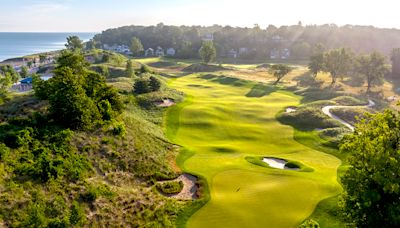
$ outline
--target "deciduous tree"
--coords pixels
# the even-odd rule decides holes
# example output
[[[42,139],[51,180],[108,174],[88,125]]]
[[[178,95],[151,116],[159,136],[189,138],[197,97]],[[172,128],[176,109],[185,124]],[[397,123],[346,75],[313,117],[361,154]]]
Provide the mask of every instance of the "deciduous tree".
[[[274,83],[274,84],[278,84],[282,78],[292,71],[292,69],[291,67],[284,64],[276,64],[278,65],[274,65],[270,66],[269,72],[274,75],[277,79]]]
[[[134,57],[135,56],[139,56],[144,49],[140,39],[136,37],[133,37],[131,40],[130,45],[130,49]]]
[[[350,154],[349,161],[349,168],[342,178],[341,177],[344,190],[343,199],[343,208],[349,219],[357,227],[400,227],[400,174],[399,170],[400,164],[400,120],[399,113],[387,110],[385,112],[373,115],[369,115],[358,124],[354,133],[345,137],[340,149],[342,153],[346,153]]]
[[[205,41],[199,51],[200,56],[202,59],[204,63],[208,64],[209,62],[213,61],[216,56],[216,50],[212,41]]]
[[[388,70],[385,65],[385,57],[381,54],[377,52],[373,52],[372,54],[368,55],[360,56],[358,59],[358,70],[357,68],[358,73],[359,73],[364,76],[367,83],[367,93],[370,92],[371,87],[375,86],[376,85],[381,85],[383,82],[384,75],[388,72]]]

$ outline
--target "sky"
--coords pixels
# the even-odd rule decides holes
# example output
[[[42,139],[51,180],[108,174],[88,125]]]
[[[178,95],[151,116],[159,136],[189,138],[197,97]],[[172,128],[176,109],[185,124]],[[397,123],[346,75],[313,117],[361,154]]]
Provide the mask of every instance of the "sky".
[[[385,28],[400,28],[399,0],[248,0],[242,1],[230,0],[90,0],[0,0],[0,32],[100,32],[106,29],[128,25],[154,25],[161,22],[168,25],[211,25],[215,24],[245,27],[252,27],[257,24],[264,28],[271,24],[278,26],[297,24],[300,20],[303,25],[317,24],[360,25],[370,25]]]

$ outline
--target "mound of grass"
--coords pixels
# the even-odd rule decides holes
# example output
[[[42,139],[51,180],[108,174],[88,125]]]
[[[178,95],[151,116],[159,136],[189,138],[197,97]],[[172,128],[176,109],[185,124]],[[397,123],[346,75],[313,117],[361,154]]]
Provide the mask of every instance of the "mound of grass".
[[[338,127],[341,125],[337,122],[324,114],[319,107],[300,106],[295,112],[287,113],[281,113],[277,115],[278,120],[285,124],[290,125],[298,129],[305,130],[310,130],[328,128]]]
[[[360,118],[364,116],[367,113],[374,112],[370,109],[363,108],[359,107],[361,108],[340,108],[330,109],[331,113],[337,116],[343,120],[349,123],[354,126],[357,122],[358,118]]]
[[[159,183],[158,182],[156,186],[158,190],[165,194],[176,194],[182,191],[184,185],[182,181],[169,181],[167,182]]]
[[[226,68],[221,66],[208,64],[200,63],[196,63],[184,68],[182,71],[187,72],[211,72],[220,71],[229,70]]]
[[[267,69],[271,67],[271,64],[265,63],[263,64],[261,64],[256,67],[257,69],[264,68],[262,69]]]
[[[368,101],[359,99],[351,96],[340,96],[333,99],[331,100],[334,101],[340,105],[349,106],[364,105],[368,103]]]

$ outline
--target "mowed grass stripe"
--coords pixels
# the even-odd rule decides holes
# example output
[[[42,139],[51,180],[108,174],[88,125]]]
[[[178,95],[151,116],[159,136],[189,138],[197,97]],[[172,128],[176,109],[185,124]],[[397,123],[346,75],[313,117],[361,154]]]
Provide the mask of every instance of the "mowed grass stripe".
[[[260,97],[250,97],[246,96],[256,84],[251,82],[233,80],[234,85],[229,84],[225,76],[222,83],[217,77],[204,77],[200,75],[194,74],[169,81],[170,85],[188,95],[189,101],[180,104],[168,111],[167,122],[167,134],[170,139],[193,153],[183,164],[185,170],[191,172],[199,174],[206,178],[209,185],[211,198],[209,202],[190,218],[187,225],[193,227],[295,227],[312,213],[317,203],[321,200],[334,195],[341,191],[336,179],[336,170],[340,164],[340,160],[330,155],[309,148],[296,142],[293,138],[294,131],[291,127],[281,124],[275,119],[275,115],[286,106],[295,105],[299,103],[300,98],[285,91],[275,91]],[[245,156],[261,156],[273,156],[301,162],[305,165],[313,168],[314,172],[300,172],[267,168],[251,164],[245,160]]]

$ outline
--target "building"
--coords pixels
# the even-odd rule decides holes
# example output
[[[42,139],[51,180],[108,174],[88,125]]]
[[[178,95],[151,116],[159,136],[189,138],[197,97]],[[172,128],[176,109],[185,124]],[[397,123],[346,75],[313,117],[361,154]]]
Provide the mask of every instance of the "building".
[[[240,48],[239,49],[238,54],[241,55],[245,55],[249,53],[249,52],[248,48],[242,47]]]
[[[103,49],[107,50],[112,51],[123,54],[132,54],[132,53],[127,45],[116,45],[116,44],[109,46],[111,45],[105,44],[103,45]]]
[[[290,58],[291,54],[290,50],[288,48],[280,49],[276,49],[276,48],[270,51],[270,59],[286,59]]]
[[[230,58],[237,58],[237,51],[233,49],[232,48],[229,52],[228,50],[227,57]]]
[[[202,41],[213,41],[214,39],[214,38],[213,34],[206,34],[202,37]]]
[[[154,49],[150,48],[149,48],[145,50],[145,56],[148,57],[154,56]]]
[[[158,46],[155,52],[155,55],[159,57],[161,57],[165,55],[164,50],[159,46]]]
[[[168,48],[166,52],[166,55],[169,56],[175,56],[176,52],[174,48]]]

